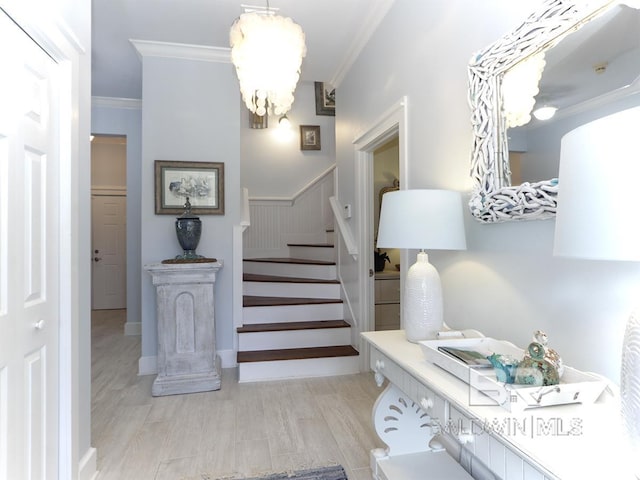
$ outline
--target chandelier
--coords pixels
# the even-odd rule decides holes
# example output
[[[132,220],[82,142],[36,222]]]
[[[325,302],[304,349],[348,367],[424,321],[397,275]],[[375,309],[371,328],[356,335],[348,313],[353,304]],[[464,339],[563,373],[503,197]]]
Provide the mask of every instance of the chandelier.
[[[299,79],[302,60],[306,53],[305,36],[302,28],[291,19],[276,15],[268,10],[264,12],[243,13],[233,24],[230,31],[231,59],[236,69],[243,101],[251,112],[261,116],[268,112],[277,115],[283,115],[290,109],[294,99],[293,93]]]

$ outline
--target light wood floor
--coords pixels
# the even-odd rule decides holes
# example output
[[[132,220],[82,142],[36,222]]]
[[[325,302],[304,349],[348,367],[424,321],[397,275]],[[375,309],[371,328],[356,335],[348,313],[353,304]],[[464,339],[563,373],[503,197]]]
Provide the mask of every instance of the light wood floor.
[[[371,410],[379,392],[370,373],[337,377],[244,384],[237,384],[236,369],[223,370],[221,391],[152,398],[150,392],[154,376],[137,376],[137,364],[140,353],[140,337],[123,336],[125,310],[95,311],[92,320],[92,445],[98,449],[99,480],[209,480],[257,475],[339,463],[345,468],[350,480],[370,480],[369,449],[382,446],[371,425]]]

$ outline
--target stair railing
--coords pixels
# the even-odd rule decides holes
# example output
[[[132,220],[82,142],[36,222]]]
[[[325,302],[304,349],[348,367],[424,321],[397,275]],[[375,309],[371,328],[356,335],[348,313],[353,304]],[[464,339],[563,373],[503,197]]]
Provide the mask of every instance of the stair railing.
[[[346,221],[343,214],[343,209],[334,195],[328,199],[331,206],[339,233],[346,247],[348,253],[356,260],[358,253],[357,243],[356,242],[350,226]]]
[[[233,278],[233,320],[234,328],[242,326],[243,288],[243,233],[251,224],[250,218],[249,199],[248,188],[241,188],[241,210],[240,223],[233,226],[233,254],[232,258]],[[237,335],[234,335],[234,343],[237,343]],[[237,345],[234,345],[235,350],[237,351]]]

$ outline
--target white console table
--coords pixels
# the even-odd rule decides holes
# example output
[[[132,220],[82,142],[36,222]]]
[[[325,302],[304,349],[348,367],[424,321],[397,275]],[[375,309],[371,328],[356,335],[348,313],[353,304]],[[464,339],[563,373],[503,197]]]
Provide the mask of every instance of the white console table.
[[[215,261],[200,263],[158,263],[144,266],[150,275],[157,294],[157,323],[158,345],[157,360],[158,374],[152,385],[152,395],[157,396],[208,391],[220,389],[220,360],[216,353],[214,307],[214,289],[217,271],[222,267],[222,262]]]
[[[439,367],[426,361],[419,345],[408,342],[402,330],[369,332],[361,334],[370,348],[370,365],[379,379],[383,376],[407,398],[406,402],[412,402],[437,425],[440,441],[475,479],[534,480],[549,480],[634,479],[628,464],[630,460],[623,437],[617,401],[606,391],[596,403],[528,409],[520,413],[512,413],[497,405],[482,405],[470,404],[470,390],[467,384]],[[374,408],[374,418],[384,413],[379,411],[385,403],[381,401],[386,389]],[[398,456],[401,461],[414,462],[417,454]],[[376,476],[376,465],[373,461],[374,478],[387,478],[387,475]],[[428,463],[429,452],[423,455]]]

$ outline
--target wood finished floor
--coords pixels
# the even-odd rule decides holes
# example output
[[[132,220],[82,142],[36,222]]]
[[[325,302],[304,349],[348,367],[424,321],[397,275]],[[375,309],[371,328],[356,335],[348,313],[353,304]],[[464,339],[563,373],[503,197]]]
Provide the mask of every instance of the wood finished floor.
[[[333,464],[342,464],[351,480],[370,480],[369,449],[382,446],[371,425],[372,407],[380,391],[376,386],[370,373],[336,377],[243,384],[237,384],[236,368],[223,370],[221,391],[159,397],[152,397],[150,393],[154,376],[137,376],[137,364],[140,353],[140,337],[123,336],[125,310],[95,311],[92,318],[92,445],[98,449],[98,480],[210,480],[221,478],[235,478]]]

